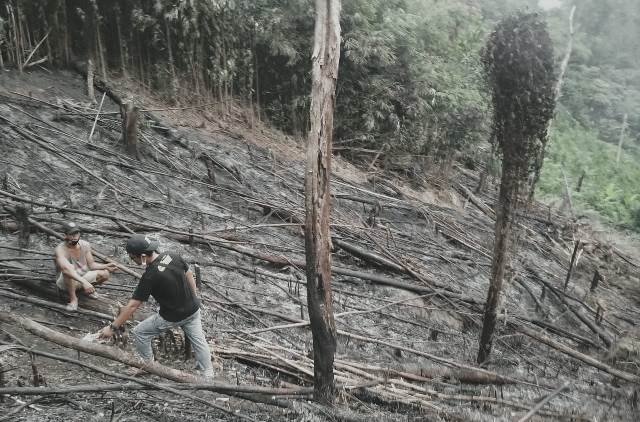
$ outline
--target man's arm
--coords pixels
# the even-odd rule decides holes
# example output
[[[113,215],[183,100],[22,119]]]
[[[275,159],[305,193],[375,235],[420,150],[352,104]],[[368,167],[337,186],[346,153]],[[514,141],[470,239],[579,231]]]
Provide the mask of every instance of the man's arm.
[[[191,270],[187,270],[185,274],[186,274],[186,279],[195,297],[196,295],[197,297],[197,288],[194,275],[193,274]]]
[[[111,272],[115,271],[117,268],[114,263],[101,264],[95,262],[92,252],[91,247],[89,246],[86,253],[86,261],[88,266],[90,270],[103,270],[105,269]]]
[[[91,285],[79,274],[77,272],[74,267],[71,263],[66,257],[59,246],[55,250],[56,263],[61,272],[66,276],[71,278],[77,281],[86,287],[87,284]]]
[[[102,329],[100,333],[100,338],[109,338],[113,335],[113,331],[111,326],[118,328],[125,324],[132,316],[142,303],[142,301],[134,299],[130,299],[126,306],[122,308],[119,314],[113,322],[112,324]]]
[[[126,306],[122,308],[120,313],[113,322],[113,326],[120,327],[127,321],[132,317],[135,312],[141,305],[142,301],[134,299],[130,299]]]

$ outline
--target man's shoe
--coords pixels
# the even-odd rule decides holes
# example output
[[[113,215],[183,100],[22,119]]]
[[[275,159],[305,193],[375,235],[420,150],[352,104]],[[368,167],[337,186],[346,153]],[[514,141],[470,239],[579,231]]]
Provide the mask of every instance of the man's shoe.
[[[87,297],[91,298],[92,299],[99,299],[100,297],[97,292],[93,292],[93,293],[87,295]]]
[[[67,304],[65,308],[66,310],[71,312],[76,311],[77,311],[78,307],[78,302],[71,302]]]
[[[205,371],[201,372],[201,376],[204,381],[208,383],[213,383],[215,380],[215,372],[212,370],[208,370],[210,371]]]

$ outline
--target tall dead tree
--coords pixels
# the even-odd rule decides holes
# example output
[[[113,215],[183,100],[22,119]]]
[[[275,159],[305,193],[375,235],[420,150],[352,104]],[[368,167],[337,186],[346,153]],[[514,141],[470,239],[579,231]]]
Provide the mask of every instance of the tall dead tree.
[[[14,212],[18,228],[18,243],[20,247],[25,248],[29,248],[30,231],[29,214],[29,210],[25,207],[20,205],[15,207]]]
[[[96,0],[91,0],[86,7],[86,13],[81,17],[83,20],[83,31],[85,46],[85,50],[87,66],[87,77],[86,82],[87,94],[91,102],[95,102],[94,79],[96,59],[96,35],[97,15],[98,13]],[[78,9],[78,13],[82,13],[82,9]]]
[[[620,129],[619,140],[617,149],[616,162],[616,166],[618,166],[620,161],[625,132],[625,130],[627,126],[628,115],[626,112],[624,115],[622,124]]]
[[[131,156],[140,159],[137,141],[138,135],[138,107],[131,102],[124,102],[121,106],[122,128],[122,140],[125,146],[127,153]]]
[[[554,100],[556,104],[559,100],[562,92],[562,86],[564,81],[564,77],[568,67],[572,53],[573,47],[573,41],[575,32],[573,23],[576,9],[575,4],[570,10],[568,22],[568,36],[569,34],[564,56],[560,64],[558,76],[554,86]],[[539,170],[534,172],[532,186],[535,186],[540,176]],[[530,202],[533,198],[535,190],[531,189],[529,193],[529,200]],[[549,132],[551,131],[551,127],[553,122],[553,118],[551,118],[548,123]],[[539,152],[544,155],[544,147]],[[537,159],[542,160],[542,156]],[[578,187],[577,192],[581,191]]]
[[[493,124],[494,138],[502,155],[502,172],[499,199],[496,208],[495,241],[490,284],[485,308],[477,362],[484,363],[490,355],[504,276],[509,260],[513,218],[527,196],[528,190],[534,188],[535,178],[528,178],[533,174],[537,174],[542,165],[547,137],[548,124],[553,115],[555,104],[555,84],[553,50],[546,24],[539,15],[535,14],[516,14],[500,22],[490,37],[482,57],[492,95],[494,113]]]
[[[333,366],[336,347],[336,330],[333,312],[331,282],[330,187],[331,159],[335,94],[340,54],[340,0],[315,0],[316,14],[312,63],[312,96],[310,112],[310,128],[307,147],[307,157],[305,173],[305,240],[308,310],[313,338],[314,364],[314,399],[322,403],[332,404],[335,396]]]

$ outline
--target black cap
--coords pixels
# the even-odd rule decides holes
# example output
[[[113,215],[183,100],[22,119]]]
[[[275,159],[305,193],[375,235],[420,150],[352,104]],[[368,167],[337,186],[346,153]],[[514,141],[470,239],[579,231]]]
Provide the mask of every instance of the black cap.
[[[62,226],[64,234],[67,235],[71,235],[73,234],[80,233],[80,229],[78,225],[76,223],[72,222],[64,222]]]
[[[157,251],[159,247],[159,243],[157,240],[153,239],[141,234],[137,234],[130,237],[127,242],[126,246],[126,250],[129,254],[136,255],[140,255],[151,252]]]

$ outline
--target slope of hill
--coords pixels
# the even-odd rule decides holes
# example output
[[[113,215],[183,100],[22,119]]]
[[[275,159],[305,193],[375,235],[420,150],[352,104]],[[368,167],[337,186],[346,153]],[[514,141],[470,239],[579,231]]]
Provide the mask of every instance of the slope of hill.
[[[7,394],[0,406],[30,420],[88,419],[95,420],[213,420],[232,418],[258,420],[517,420],[553,392],[536,417],[551,420],[638,420],[638,340],[635,326],[639,316],[638,257],[594,234],[588,225],[576,225],[536,204],[520,220],[518,258],[513,262],[493,358],[484,370],[475,366],[477,340],[491,264],[495,188],[473,195],[479,176],[457,167],[447,183],[434,184],[436,171],[420,169],[424,188],[408,188],[403,175],[360,170],[337,156],[333,184],[334,303],[339,334],[336,369],[341,394],[334,410],[317,407],[307,400],[313,372],[304,283],[303,200],[303,146],[251,118],[240,109],[221,116],[213,105],[173,110],[123,80],[113,85],[113,98],[130,96],[142,110],[138,158],[126,154],[120,140],[121,123],[117,105],[107,96],[92,137],[88,140],[97,111],[85,98],[80,77],[66,72],[3,73],[0,78],[0,159],[2,222],[0,265],[1,394]],[[124,265],[130,265],[122,246],[132,230],[157,236],[166,250],[176,251],[201,268],[205,327],[217,360],[224,365],[215,383],[269,387],[269,393],[191,390],[206,403],[165,391],[143,392],[167,381],[155,376],[143,376],[146,387],[80,368],[66,361],[27,354],[22,346],[77,359],[76,352],[46,340],[18,325],[5,322],[23,316],[78,339],[103,327],[107,321],[99,314],[66,312],[52,304],[59,299],[42,296],[48,303],[28,303],[51,285],[56,274],[50,258],[61,222],[76,220],[96,250]],[[125,302],[137,281],[122,270],[100,292],[108,303]],[[166,341],[157,345],[158,362],[190,372],[193,360],[183,361]],[[80,360],[123,375],[126,368],[106,358],[83,352]],[[46,385],[32,404],[25,386],[45,380]],[[577,261],[565,290],[567,270],[577,240]],[[603,278],[593,292],[589,292],[596,271]],[[29,215],[29,225],[21,224],[20,209]],[[97,304],[83,299],[81,309],[96,308]],[[27,246],[21,232],[31,231]]]

